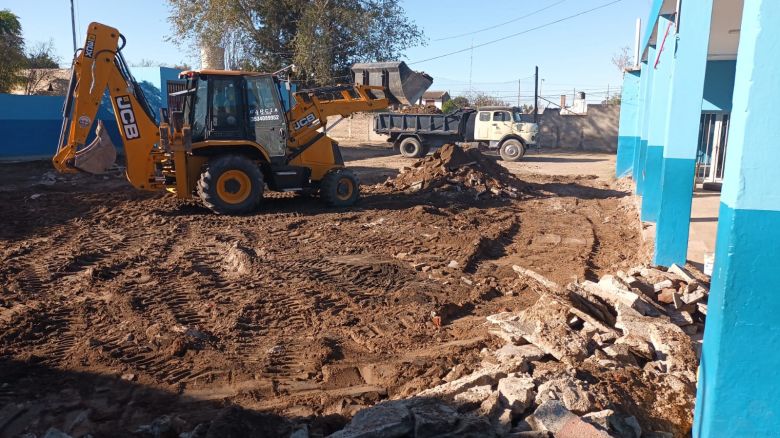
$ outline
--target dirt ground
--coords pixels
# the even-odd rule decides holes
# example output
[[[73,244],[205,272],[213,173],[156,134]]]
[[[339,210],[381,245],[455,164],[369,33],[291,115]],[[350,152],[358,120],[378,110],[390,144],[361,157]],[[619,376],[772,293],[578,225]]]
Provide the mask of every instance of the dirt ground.
[[[515,200],[501,199],[474,200],[440,195],[393,192],[380,183],[411,163],[379,146],[344,147],[344,157],[363,179],[363,198],[357,206],[343,210],[325,209],[316,198],[269,194],[260,212],[250,216],[218,217],[194,202],[181,203],[167,194],[137,192],[120,176],[55,175],[47,162],[0,165],[0,421],[0,436],[40,434],[53,426],[74,436],[154,435],[155,430],[191,431],[198,423],[214,420],[208,436],[241,436],[241,430],[261,431],[257,436],[285,436],[299,423],[308,423],[313,437],[338,430],[354,412],[379,400],[410,395],[440,382],[449,372],[465,373],[481,360],[480,350],[497,342],[488,335],[483,317],[504,309],[518,310],[532,305],[539,296],[514,273],[511,265],[520,265],[562,283],[640,264],[645,258],[637,217],[629,196],[608,177],[612,156],[587,154],[529,154],[527,161],[505,166],[531,187],[534,195]]]

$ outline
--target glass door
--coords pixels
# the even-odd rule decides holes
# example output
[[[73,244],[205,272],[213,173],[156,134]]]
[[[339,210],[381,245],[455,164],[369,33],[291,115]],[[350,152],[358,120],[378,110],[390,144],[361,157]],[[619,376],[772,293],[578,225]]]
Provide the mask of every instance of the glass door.
[[[724,173],[725,157],[725,153],[727,145],[729,122],[729,114],[717,113],[703,113],[700,120],[700,129],[697,156],[696,171],[696,176],[697,182],[722,182]]]

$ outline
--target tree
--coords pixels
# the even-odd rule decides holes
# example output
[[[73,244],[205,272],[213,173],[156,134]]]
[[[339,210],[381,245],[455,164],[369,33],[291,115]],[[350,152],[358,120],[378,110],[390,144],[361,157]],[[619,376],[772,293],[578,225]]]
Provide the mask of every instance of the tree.
[[[478,93],[472,100],[474,107],[493,106],[507,106],[507,103],[503,100],[499,98],[487,95],[482,93]]]
[[[406,48],[423,43],[422,31],[406,17],[399,0],[211,0],[196,2],[189,0],[168,0],[171,6],[170,20],[177,36],[169,38],[180,45],[190,42],[224,48],[227,68],[268,71],[275,71],[292,63],[296,64],[300,79],[306,84],[329,84],[349,77],[349,68],[354,62],[386,61],[399,59]]]
[[[470,106],[468,98],[464,96],[457,96],[454,98],[449,100],[442,105],[442,113],[448,114],[453,112],[459,109],[464,108]]]
[[[57,92],[52,85],[58,78],[57,74],[59,67],[59,59],[56,55],[53,40],[46,42],[39,42],[30,50],[26,56],[24,91],[26,95],[49,93]],[[44,85],[50,85],[44,90]]]
[[[625,69],[633,65],[633,60],[631,54],[631,48],[627,46],[620,48],[613,56],[611,61],[619,70],[622,74],[625,70]]]
[[[0,10],[0,61],[0,93],[7,93],[17,85],[24,83],[25,77],[21,74],[21,70],[25,67],[26,61],[24,50],[24,41],[22,35],[22,28],[20,23],[18,17],[9,10]]]

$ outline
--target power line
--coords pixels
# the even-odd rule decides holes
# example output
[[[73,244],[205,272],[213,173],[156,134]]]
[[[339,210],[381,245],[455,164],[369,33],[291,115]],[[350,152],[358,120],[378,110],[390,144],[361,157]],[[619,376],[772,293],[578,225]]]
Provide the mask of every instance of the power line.
[[[612,1],[590,9],[556,20],[528,29],[493,40],[466,48],[425,59],[407,63],[410,64],[416,64],[438,59],[456,54],[461,53],[481,47],[496,43],[501,41],[531,32],[542,28],[578,17],[597,10],[601,9],[620,2],[623,0],[614,0]]]
[[[543,11],[551,8],[568,0],[559,0],[557,2],[514,19],[494,25],[474,31],[440,38],[431,40],[434,41],[440,41],[458,38],[479,33],[509,24],[531,16]]]

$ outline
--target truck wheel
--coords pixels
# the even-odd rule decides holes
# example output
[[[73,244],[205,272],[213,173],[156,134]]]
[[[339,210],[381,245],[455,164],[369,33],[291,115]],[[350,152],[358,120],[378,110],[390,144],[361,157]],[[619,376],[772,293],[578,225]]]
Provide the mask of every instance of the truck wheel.
[[[255,210],[261,202],[264,188],[263,176],[259,167],[250,159],[241,155],[224,155],[210,160],[207,167],[201,175],[197,185],[197,191],[204,205],[217,214],[235,215],[248,213]]]
[[[400,142],[399,148],[401,155],[408,158],[420,158],[424,156],[427,152],[427,148],[424,148],[420,141],[413,137],[408,137]]]
[[[320,197],[328,206],[335,207],[344,207],[353,205],[358,200],[360,193],[360,183],[358,178],[352,170],[341,168],[329,171],[323,178],[320,183]]]
[[[520,160],[523,156],[525,152],[525,148],[523,144],[519,140],[513,139],[509,139],[503,142],[499,150],[499,154],[504,161],[514,162]]]

